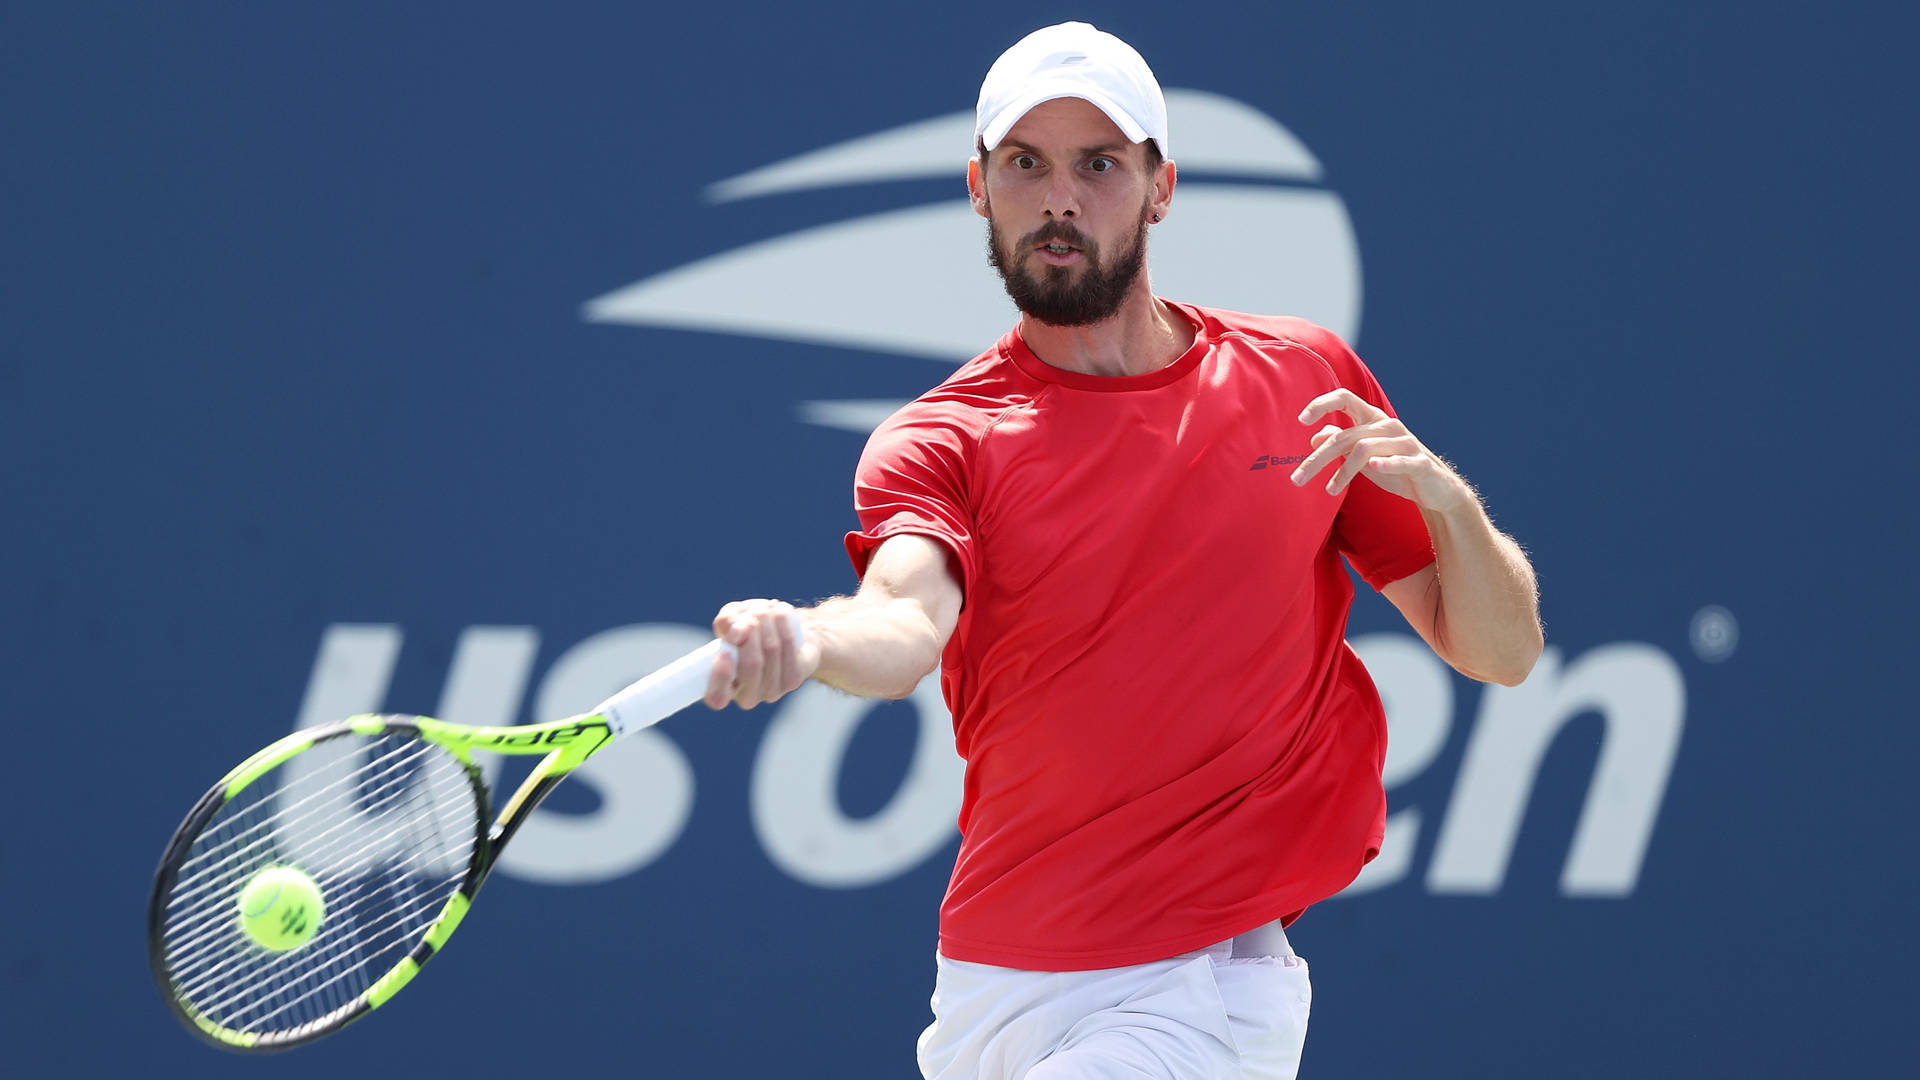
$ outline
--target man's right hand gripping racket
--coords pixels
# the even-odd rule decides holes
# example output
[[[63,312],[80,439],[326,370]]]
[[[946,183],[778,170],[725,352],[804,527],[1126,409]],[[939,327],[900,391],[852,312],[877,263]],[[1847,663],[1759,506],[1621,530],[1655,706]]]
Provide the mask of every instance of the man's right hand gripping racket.
[[[548,792],[588,758],[626,734],[648,727],[700,699],[717,656],[734,646],[715,640],[620,691],[587,715],[523,727],[471,727],[416,716],[360,715],[333,725],[300,730],[271,744],[229,771],[195,804],[165,849],[154,882],[148,915],[149,960],[162,995],[191,1031],[220,1047],[245,1051],[277,1051],[321,1038],[378,1008],[409,982],[456,930],[502,849]],[[545,755],[497,813],[474,752]]]

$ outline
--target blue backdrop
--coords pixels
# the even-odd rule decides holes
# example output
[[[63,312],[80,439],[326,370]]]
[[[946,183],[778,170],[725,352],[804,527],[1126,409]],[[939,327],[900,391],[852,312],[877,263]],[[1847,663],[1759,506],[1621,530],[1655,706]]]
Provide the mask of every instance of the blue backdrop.
[[[1000,49],[1042,23],[1083,16],[1136,42],[1170,91],[1182,184],[1150,265],[1163,292],[1187,300],[1313,315],[1351,336],[1422,439],[1457,463],[1538,563],[1552,653],[1525,687],[1491,692],[1444,674],[1374,597],[1352,619],[1393,713],[1392,844],[1366,879],[1295,926],[1318,990],[1303,1076],[1779,1076],[1901,1073],[1914,1006],[1913,682],[1904,647],[1914,602],[1911,336],[1914,18],[1871,5],[1608,3],[775,5],[0,5],[0,424],[5,721],[17,742],[1,895],[0,1026],[15,1075],[248,1075],[261,1065],[200,1046],[168,1017],[145,971],[143,915],[150,870],[180,813],[228,764],[300,722],[369,707],[514,723],[575,710],[696,636],[720,602],[747,595],[817,598],[853,587],[840,545],[863,432],[1010,324],[960,193],[977,80]],[[756,712],[688,713],[558,794],[445,956],[378,1017],[272,1064],[286,1080],[347,1070],[581,1068],[717,1077],[908,1076],[930,986],[936,905],[955,849],[953,760],[925,696],[871,711],[813,693]]]

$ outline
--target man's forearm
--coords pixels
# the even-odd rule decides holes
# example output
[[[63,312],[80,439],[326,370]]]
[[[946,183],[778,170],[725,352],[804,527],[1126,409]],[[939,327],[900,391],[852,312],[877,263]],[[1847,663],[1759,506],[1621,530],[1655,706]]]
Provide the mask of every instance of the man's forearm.
[[[1337,495],[1364,474],[1375,486],[1418,505],[1437,556],[1433,575],[1422,571],[1387,586],[1389,598],[1449,664],[1474,678],[1512,685],[1524,680],[1543,648],[1534,573],[1518,544],[1494,528],[1475,492],[1457,472],[1420,442],[1399,419],[1344,387],[1316,397],[1300,415],[1299,422],[1309,427],[1338,412],[1355,421],[1351,428],[1327,425],[1310,438],[1313,450],[1291,475],[1295,485],[1305,485],[1337,460],[1341,463],[1326,491]]]
[[[1477,498],[1470,498],[1449,511],[1422,510],[1436,553],[1434,644],[1443,657],[1455,667],[1479,679],[1512,685],[1524,680],[1543,648],[1535,575],[1526,556],[1517,543],[1494,527]]]
[[[905,533],[886,539],[871,556],[857,596],[832,598],[806,610],[767,597],[724,604],[713,621],[715,636],[735,646],[735,654],[718,656],[709,678],[705,702],[716,710],[731,701],[745,709],[780,699],[811,678],[859,696],[904,698],[937,666],[946,643],[956,626],[964,598],[957,577],[949,571],[948,547],[927,536]]]
[[[910,694],[923,677],[939,666],[941,638],[921,603],[906,598],[857,596],[833,598],[800,613],[805,633],[820,646],[820,663],[812,678],[861,697],[902,698]]]

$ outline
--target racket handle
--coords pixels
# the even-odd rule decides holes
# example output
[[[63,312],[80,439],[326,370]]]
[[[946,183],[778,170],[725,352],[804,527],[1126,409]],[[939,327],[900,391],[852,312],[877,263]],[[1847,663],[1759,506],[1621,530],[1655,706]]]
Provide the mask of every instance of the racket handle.
[[[737,662],[737,648],[732,644],[716,638],[634,682],[596,707],[592,712],[606,718],[615,738],[649,727],[699,701],[703,696],[716,658],[723,653]],[[805,639],[796,618],[792,623],[796,647]]]
[[[731,658],[737,658],[737,650],[733,645],[716,638],[634,682],[592,710],[607,719],[615,738],[653,725],[700,700],[703,696],[716,658],[724,652]]]

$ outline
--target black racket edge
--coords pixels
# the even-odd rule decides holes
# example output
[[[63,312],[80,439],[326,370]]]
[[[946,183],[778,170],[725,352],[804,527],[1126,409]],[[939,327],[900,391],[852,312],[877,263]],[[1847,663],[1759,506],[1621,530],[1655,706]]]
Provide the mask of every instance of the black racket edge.
[[[278,1053],[313,1041],[342,1029],[373,1010],[364,993],[327,1015],[286,1030],[257,1034],[249,1044],[222,1039],[184,1006],[166,969],[163,941],[166,901],[176,883],[179,870],[203,829],[228,801],[227,782],[231,769],[194,804],[169,840],[157,868],[148,907],[147,928],[149,964],[158,989],[173,1016],[196,1038],[221,1050],[246,1055]],[[492,801],[479,767],[471,761],[449,753],[465,770],[476,799],[475,838],[465,877],[456,889],[471,901],[491,870],[495,855],[506,837],[494,837]],[[349,735],[400,734],[421,738],[415,715],[380,714],[384,728],[375,734],[355,729],[348,720],[309,729],[310,741],[302,753],[321,743]],[[407,956],[422,966],[437,952],[432,944],[422,939]],[[525,809],[530,810],[546,792],[542,790],[526,801]]]

